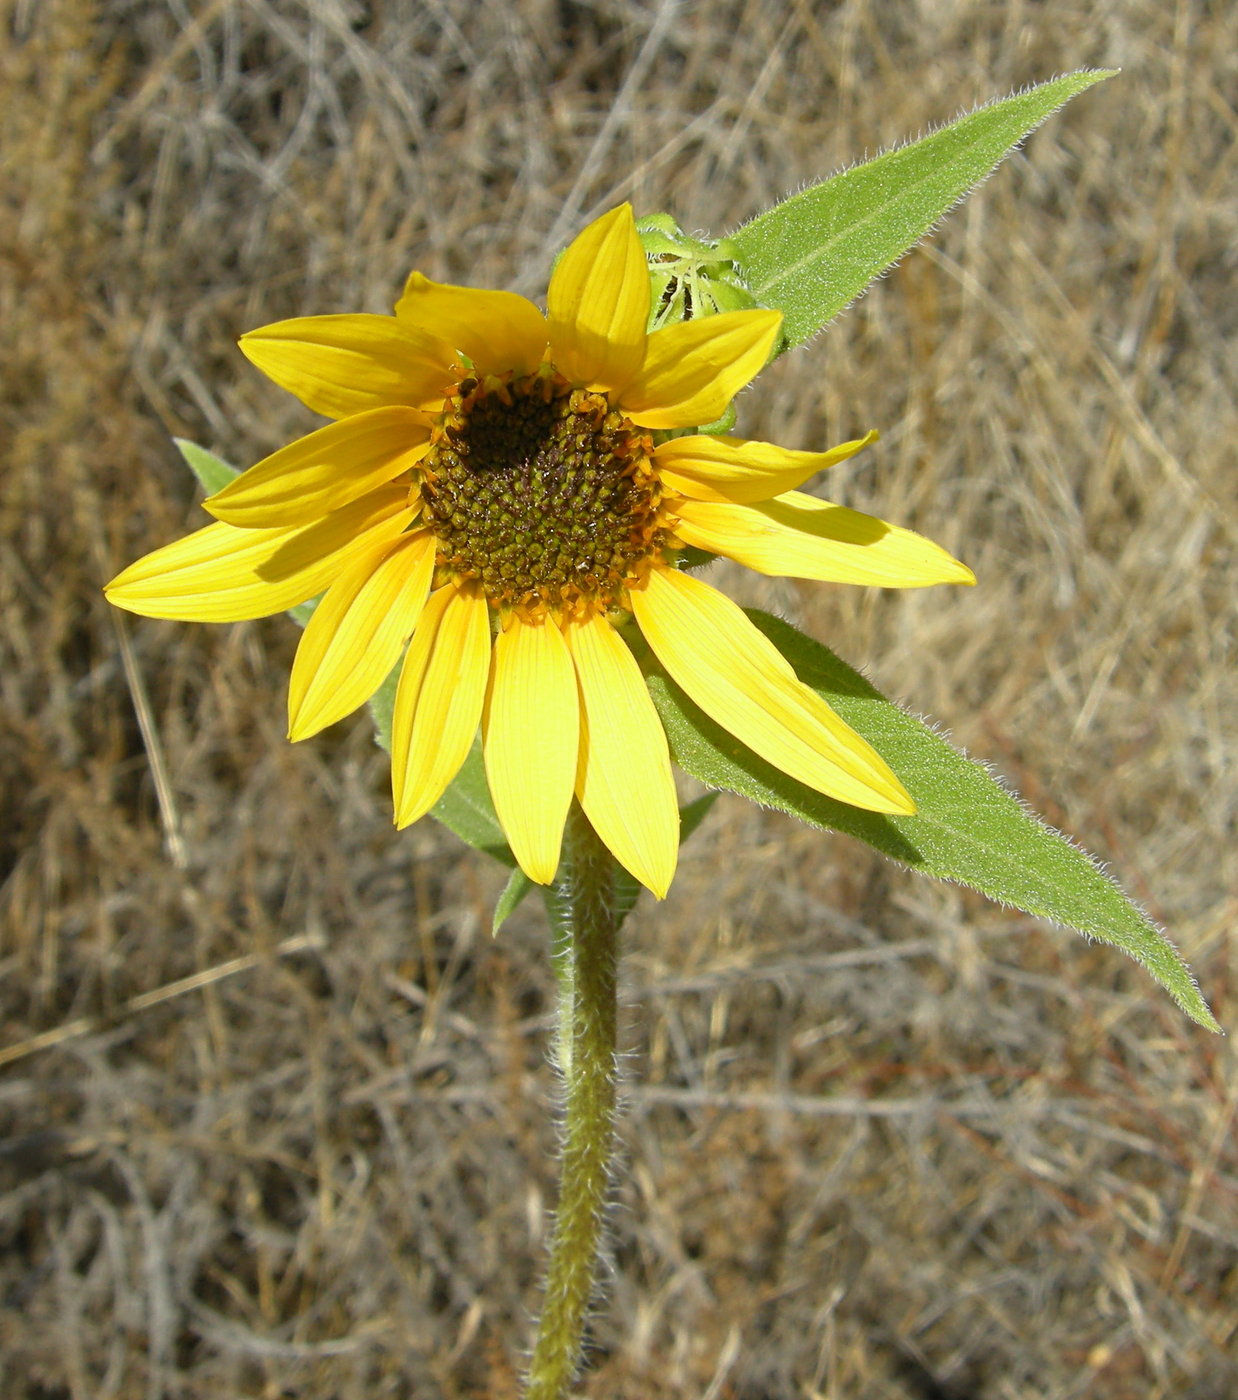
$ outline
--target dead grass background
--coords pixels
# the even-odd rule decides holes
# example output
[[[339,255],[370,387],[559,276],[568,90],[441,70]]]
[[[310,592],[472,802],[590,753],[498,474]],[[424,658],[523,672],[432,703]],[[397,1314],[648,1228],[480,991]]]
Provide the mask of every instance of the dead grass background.
[[[619,197],[720,233],[788,189],[1009,88],[1087,64],[1126,70],[1055,118],[945,228],[813,346],[778,364],[743,402],[743,430],[804,447],[881,427],[881,445],[833,474],[831,494],[941,538],[977,568],[978,590],[897,595],[731,579],[745,596],[788,613],[999,767],[1045,814],[1098,851],[1171,930],[1232,1030],[1233,712],[1237,8],[1225,3],[925,0],[918,4],[491,0],[2,0],[0,751],[4,788],[0,844],[0,1389],[13,1399],[514,1397],[554,1190],[545,930],[531,902],[493,942],[486,929],[501,875],[433,825],[392,833],[383,760],[362,717],[295,749],[283,741],[282,696],[295,632],[284,620],[210,629],[109,616],[98,587],[118,566],[202,521],[173,433],[248,463],[312,424],[234,350],[240,331],[286,314],[388,308],[406,271],[539,293],[551,249]],[[1232,1044],[1197,1031],[1120,955],[892,869],[860,849],[725,798],[688,850],[671,899],[639,908],[626,930],[624,1034],[629,1088],[606,1299],[594,1327],[590,1397],[762,1400],[1224,1400],[1238,1393],[1238,1081]],[[149,698],[149,740],[139,732],[122,646]]]

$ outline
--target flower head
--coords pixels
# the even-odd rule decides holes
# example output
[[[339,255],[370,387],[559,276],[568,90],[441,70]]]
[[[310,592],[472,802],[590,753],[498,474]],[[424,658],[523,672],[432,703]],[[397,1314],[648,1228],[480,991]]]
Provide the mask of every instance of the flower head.
[[[333,422],[267,457],[204,503],[217,522],[138,561],[106,587],[113,604],[150,616],[224,622],[274,614],[323,593],[299,644],[289,685],[290,738],[305,739],[369,700],[403,653],[392,727],[394,817],[401,828],[430,810],[460,769],[480,724],[490,794],[515,856],[532,880],[549,883],[557,867],[564,821],[574,794],[616,859],[661,897],[677,863],[678,816],[667,743],[639,666],[618,624],[632,618],[660,664],[701,709],[759,755],[816,790],[874,812],[911,813],[913,803],[883,759],[809,688],[734,602],[676,566],[684,546],[695,546],[769,574],[894,587],[973,581],[968,569],[925,538],[795,490],[812,475],[863,448],[875,435],[815,454],[727,436],[665,434],[714,421],[766,363],[781,324],[777,311],[729,312],[648,331],[651,283],[630,208],[624,204],[594,222],[565,250],[550,280],[546,313],[516,294],[437,284],[414,271],[391,317],[363,314],[304,317],[269,325],[242,337],[241,349],[267,375]]]

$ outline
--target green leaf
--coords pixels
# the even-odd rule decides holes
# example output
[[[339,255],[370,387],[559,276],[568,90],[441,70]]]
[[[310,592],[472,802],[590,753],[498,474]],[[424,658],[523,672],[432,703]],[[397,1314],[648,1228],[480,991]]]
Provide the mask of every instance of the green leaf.
[[[497,934],[505,921],[512,914],[522,901],[534,888],[534,884],[520,868],[516,867],[511,871],[506,884],[496,904],[492,922],[492,936]]]
[[[208,495],[212,495],[221,490],[240,474],[239,470],[199,445],[184,439],[174,437],[173,441],[185,461]]]
[[[681,848],[699,827],[714,805],[719,795],[717,791],[711,791],[684,805],[680,810],[680,832],[679,839]]]
[[[368,703],[376,731],[376,740],[380,747],[390,755],[391,747],[394,704],[402,661],[393,668]]]
[[[1001,162],[1031,131],[1078,93],[1112,75],[1117,70],[1087,70],[1067,75],[983,107],[913,143],[889,151],[792,196],[739,229],[729,240],[737,264],[758,304],[783,311],[783,349],[806,342],[907,251]]]
[[[322,594],[288,610],[288,614],[300,627],[304,628],[321,600]]]
[[[822,645],[768,614],[751,609],[748,615],[790,662],[798,675],[884,756],[918,805],[915,817],[895,817],[867,812],[818,794],[765,762],[702,713],[645,652],[642,660],[677,763],[698,780],[787,812],[818,828],[840,830],[917,871],[976,888],[996,901],[1054,921],[1122,949],[1148,970],[1191,1018],[1212,1031],[1219,1028],[1181,959],[1163,934],[1126,896],[1090,856],[1036,818],[986,768],[962,755],[919,720],[887,700],[861,676]]]
[[[469,845],[486,852],[510,867],[516,867],[516,861],[506,841],[491,799],[485,773],[480,736],[478,736],[456,777],[432,810],[432,814]]]

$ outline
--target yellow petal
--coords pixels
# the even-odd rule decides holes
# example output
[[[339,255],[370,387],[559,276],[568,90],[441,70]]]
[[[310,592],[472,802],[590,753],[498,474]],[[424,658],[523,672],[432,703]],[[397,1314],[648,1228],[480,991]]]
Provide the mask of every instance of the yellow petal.
[[[753,506],[694,501],[679,506],[676,534],[686,543],[725,556],[764,574],[894,588],[916,587],[945,583],[974,584],[973,572],[928,538],[872,517],[799,492],[790,492]]]
[[[432,409],[440,405],[454,378],[452,349],[440,339],[400,324],[395,318],[369,314],[343,314],[295,318],[267,325],[241,337],[240,350],[266,375],[318,413],[337,419],[378,407],[398,405]]]
[[[392,670],[419,617],[428,595],[435,558],[435,539],[429,531],[419,530],[368,550],[354,559],[328,590],[311,617],[298,646],[289,683],[289,738],[301,740],[346,716],[370,698]]]
[[[230,622],[266,616],[295,606],[323,591],[357,554],[398,536],[416,513],[406,487],[384,487],[306,526],[276,529],[248,529],[217,522],[139,559],[106,585],[105,594],[113,604],[144,616],[208,622]]]
[[[841,720],[819,696],[797,678],[789,663],[729,598],[686,574],[655,568],[645,589],[631,591],[631,608],[648,643],[667,672],[702,710],[761,757],[810,787],[851,805],[879,812],[913,814],[915,806],[893,773],[872,747]]]
[[[572,796],[578,754],[579,702],[571,657],[558,626],[551,620],[529,626],[514,615],[496,639],[483,721],[484,758],[489,786],[499,820],[520,866],[533,881],[544,884],[551,882],[558,866],[563,829]]]
[[[568,624],[563,631],[575,665],[581,700],[581,740],[575,792],[588,819],[617,860],[659,898],[665,897],[676,868],[679,828],[678,809],[666,738],[637,661],[607,619],[597,616],[587,622]]]
[[[424,416],[409,408],[398,406],[369,410],[323,428],[292,443],[256,464],[203,503],[205,508],[219,519],[238,526],[277,528],[309,523],[388,483],[422,457],[428,449],[430,432]]]
[[[432,282],[417,271],[409,275],[402,298],[395,305],[396,318],[407,328],[440,338],[469,357],[480,374],[500,374],[510,370],[517,376],[531,374],[542,360],[548,341],[546,320],[535,305],[523,297],[506,291],[482,290]]]
[[[625,386],[641,366],[644,354],[651,293],[646,263],[630,205],[625,203],[594,221],[564,251],[551,276],[547,298],[551,357],[555,366],[566,378],[594,389],[617,391]]]
[[[654,457],[659,476],[666,485],[692,499],[746,503],[765,500],[800,486],[811,477],[858,452],[879,438],[873,430],[860,439],[849,441],[822,453],[794,451],[767,443],[724,436],[696,435],[672,439],[656,447]]]
[[[477,586],[467,583],[460,588],[451,583],[432,594],[418,622],[405,657],[394,705],[392,735],[392,777],[396,826],[404,828],[433,807],[456,774],[468,754],[480,722],[489,671],[491,644],[488,604]]]
[[[698,426],[718,420],[737,393],[750,382],[766,363],[781,325],[781,312],[766,310],[731,312],[668,326],[648,336],[644,361],[635,377],[620,394],[616,406],[639,424],[656,430]]]

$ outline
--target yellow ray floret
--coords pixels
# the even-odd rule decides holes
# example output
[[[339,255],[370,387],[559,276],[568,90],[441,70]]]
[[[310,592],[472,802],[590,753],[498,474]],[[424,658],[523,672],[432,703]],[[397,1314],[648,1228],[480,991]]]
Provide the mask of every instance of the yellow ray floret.
[[[309,522],[351,503],[393,480],[425,455],[431,438],[428,417],[403,405],[367,410],[311,433],[257,463],[202,504],[217,518],[233,525],[253,527],[284,527]]]
[[[409,329],[437,337],[469,357],[479,375],[511,373],[516,377],[532,373],[541,361],[547,344],[547,324],[541,312],[528,299],[510,292],[473,289],[433,282],[418,272],[412,272],[395,310],[398,321]]]
[[[356,553],[398,536],[414,516],[407,488],[387,486],[306,526],[274,529],[247,529],[224,523],[213,524],[139,559],[107,585],[104,593],[113,604],[144,616],[208,622],[231,622],[267,616],[303,603],[325,589]]]
[[[660,477],[667,486],[695,500],[743,503],[763,501],[800,486],[812,476],[857,453],[879,438],[875,430],[862,437],[842,444],[824,453],[795,451],[762,442],[725,436],[697,435],[671,439],[657,447],[654,454]]]
[[[774,311],[737,311],[665,327],[649,335],[642,367],[619,397],[618,406],[642,426],[657,429],[693,427],[715,421],[766,363],[781,325],[781,314]]]
[[[903,588],[948,583],[974,584],[973,572],[927,538],[870,516],[797,492],[788,492],[770,501],[750,506],[711,502],[688,501],[680,509],[679,537],[686,543],[728,557],[763,574],[872,586]]]
[[[646,589],[631,593],[632,609],[645,638],[669,675],[703,711],[762,757],[808,786],[845,802],[874,811],[909,814],[916,808],[894,774],[872,747],[841,720],[815,692],[798,680],[788,662],[732,601],[700,581],[672,570],[653,570]]]
[[[639,239],[632,236],[630,208],[622,206],[592,223],[564,252],[553,271],[548,291],[548,317],[552,360],[559,372],[590,389],[621,392],[640,368],[645,354],[647,324],[651,297],[648,272]]]
[[[558,625],[551,619],[529,625],[513,614],[496,639],[483,720],[483,744],[486,773],[495,809],[516,859],[534,882],[550,883],[558,866],[563,829],[573,792],[577,764],[580,709],[572,660]]]
[[[459,587],[449,583],[432,595],[419,620],[403,664],[394,705],[391,747],[394,809],[397,827],[405,827],[426,813],[443,794],[469,753],[481,718],[491,660],[491,639],[488,604],[479,588],[470,583]]]
[[[438,408],[453,380],[454,351],[444,340],[385,316],[358,313],[294,318],[266,326],[242,336],[239,347],[260,370],[319,414],[338,419],[374,408],[400,405],[429,409]]]
[[[424,606],[434,566],[434,539],[428,530],[418,530],[358,554],[333,583],[311,617],[297,649],[289,684],[289,737],[294,740],[306,738],[344,717],[369,699],[396,664]]]
[[[576,668],[581,704],[581,740],[575,791],[588,819],[620,863],[660,898],[665,896],[674,874],[677,858],[679,822],[677,802],[666,737],[634,656],[606,618],[596,615],[584,622],[568,624],[563,631]]]

